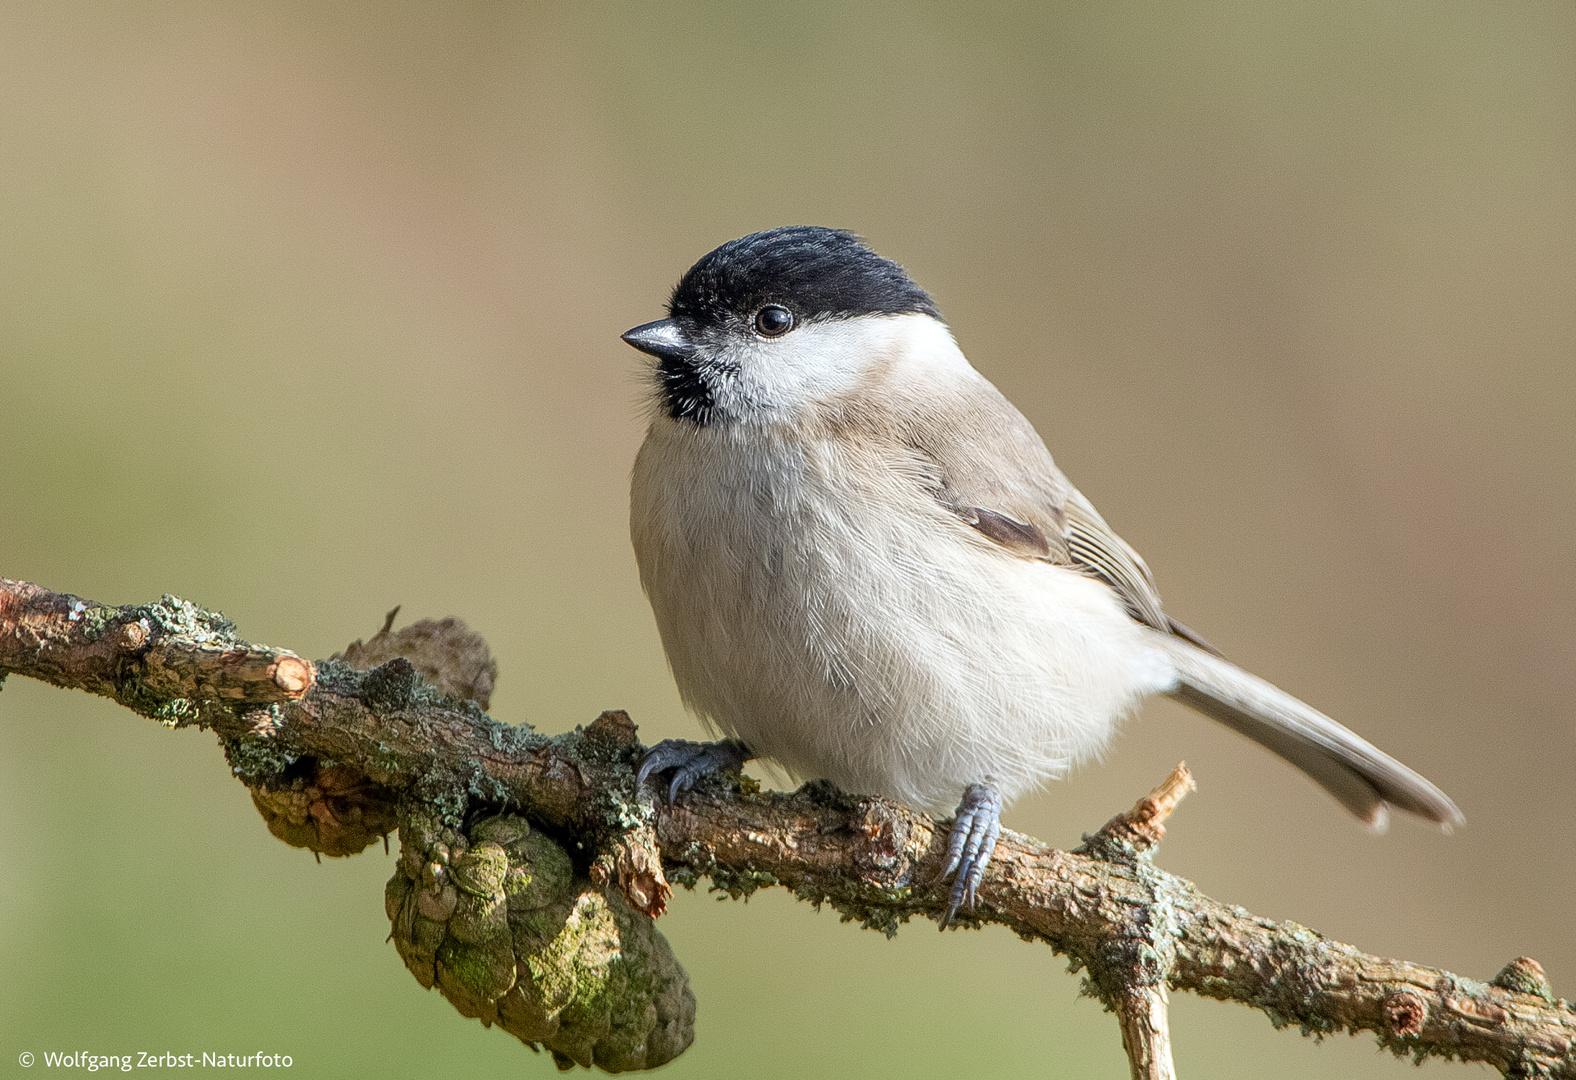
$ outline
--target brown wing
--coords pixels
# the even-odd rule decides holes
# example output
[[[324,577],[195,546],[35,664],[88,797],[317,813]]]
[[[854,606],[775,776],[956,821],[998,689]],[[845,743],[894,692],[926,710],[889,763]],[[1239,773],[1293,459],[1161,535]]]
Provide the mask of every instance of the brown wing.
[[[1065,507],[1067,529],[1055,545],[1039,528],[980,507],[954,507],[954,512],[979,532],[1015,554],[1082,568],[1112,586],[1121,596],[1130,613],[1141,622],[1184,639],[1218,657],[1223,654],[1193,629],[1165,613],[1151,573],[1139,555],[1113,532],[1083,496],[1077,491]]]
[[[1153,576],[1139,555],[1111,529],[1089,501],[1061,474],[1034,428],[993,386],[981,378],[957,398],[938,402],[933,396],[913,405],[924,413],[924,422],[907,424],[907,443],[921,462],[921,470],[935,497],[968,525],[1014,554],[1081,569],[1114,588],[1134,618],[1161,631],[1177,635],[1213,653],[1214,648],[1195,632],[1165,614]]]
[[[1073,564],[1080,565],[1114,587],[1136,619],[1162,631],[1170,632],[1169,619],[1162,610],[1160,597],[1151,572],[1135,551],[1112,530],[1087,499],[1075,489],[1064,508],[1068,523],[1067,541]]]
[[[1134,617],[1150,626],[1182,638],[1216,656],[1222,655],[1216,648],[1194,630],[1164,612],[1153,575],[1136,551],[1109,527],[1086,497],[1074,490],[1065,509],[1068,520],[1068,547],[1074,563],[1087,569],[1115,588]]]

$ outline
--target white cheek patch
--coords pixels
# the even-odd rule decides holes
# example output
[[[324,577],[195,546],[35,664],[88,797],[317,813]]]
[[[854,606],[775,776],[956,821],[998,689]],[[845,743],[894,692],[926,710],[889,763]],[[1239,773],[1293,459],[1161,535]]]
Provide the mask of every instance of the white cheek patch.
[[[733,350],[730,358],[738,361],[739,369],[730,389],[736,397],[725,406],[736,420],[752,420],[751,412],[781,419],[782,414],[847,392],[872,371],[918,351],[957,350],[945,326],[925,313],[898,315],[872,315],[805,324],[779,339],[753,340]]]

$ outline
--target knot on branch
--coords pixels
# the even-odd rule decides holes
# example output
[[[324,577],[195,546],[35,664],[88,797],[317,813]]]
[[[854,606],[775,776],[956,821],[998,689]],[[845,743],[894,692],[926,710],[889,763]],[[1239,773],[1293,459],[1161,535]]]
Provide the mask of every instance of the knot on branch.
[[[860,876],[872,882],[889,886],[894,885],[911,869],[907,850],[911,831],[910,817],[900,806],[884,798],[873,797],[859,801],[850,820],[850,829],[855,841],[852,856],[853,865]]]
[[[396,800],[390,791],[370,781],[357,770],[339,766],[325,767],[314,761],[297,764],[281,778],[265,786],[248,786],[255,806],[272,835],[290,845],[333,857],[355,855],[393,831],[397,824]]]
[[[1512,960],[1496,975],[1491,984],[1500,988],[1537,997],[1550,1004],[1556,1001],[1552,987],[1542,966],[1534,958],[1523,956]]]
[[[606,752],[633,751],[639,747],[637,728],[629,714],[623,710],[608,710],[600,714],[584,731],[587,742]]]
[[[484,711],[488,706],[498,673],[497,665],[484,639],[459,619],[421,620],[395,632],[391,628],[400,608],[396,607],[387,614],[383,628],[365,643],[359,639],[330,659],[342,661],[359,670],[378,668],[397,658],[405,660],[430,683],[447,695],[476,702]]]
[[[480,820],[463,833],[414,812],[402,825],[399,866],[386,888],[385,901],[395,946],[408,969],[424,987],[438,989],[462,1015],[498,1025],[532,1047],[545,1046],[561,1067],[595,1065],[610,1072],[655,1068],[677,1056],[692,1043],[695,1005],[686,974],[650,918],[628,908],[618,890],[601,888],[579,873],[564,848],[517,815],[505,814]]]
[[[1385,1016],[1388,1022],[1391,1035],[1397,1038],[1408,1038],[1420,1034],[1427,1016],[1427,1008],[1425,1002],[1417,995],[1409,991],[1399,991],[1387,997],[1383,1005]]]

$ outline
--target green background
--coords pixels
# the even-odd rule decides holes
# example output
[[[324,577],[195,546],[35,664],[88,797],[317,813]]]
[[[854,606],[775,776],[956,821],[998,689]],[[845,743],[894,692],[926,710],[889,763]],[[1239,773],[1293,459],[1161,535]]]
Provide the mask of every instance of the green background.
[[[1576,664],[1576,11],[1569,3],[1059,4],[56,3],[0,0],[0,573],[108,602],[147,602],[166,590],[227,612],[248,637],[320,657],[373,632],[396,603],[404,620],[458,614],[489,639],[502,669],[493,714],[555,732],[624,706],[648,739],[696,734],[669,681],[625,535],[626,476],[641,435],[641,361],[616,334],[660,314],[670,283],[713,245],[752,230],[800,221],[855,228],[932,290],[971,359],[1032,418],[1066,470],[1155,568],[1170,609],[1249,667],[1300,693],[1442,784],[1470,819],[1450,838],[1404,820],[1375,838],[1277,759],[1168,702],[1148,707],[1101,764],[1008,811],[1009,826],[1069,846],[1186,759],[1199,778],[1158,858],[1210,894],[1364,947],[1485,978],[1523,952],[1547,965],[1557,991],[1576,997],[1576,727],[1570,700]],[[419,990],[384,939],[382,851],[323,864],[270,838],[207,733],[169,731],[100,700],[12,677],[0,700],[0,1076],[19,1075],[21,1051],[290,1053],[297,1076],[552,1076],[552,1064]],[[916,924],[889,942],[768,889],[744,905],[683,893],[662,922],[699,995],[698,1040],[668,1076],[1126,1076],[1115,1026],[1049,952],[1000,930],[942,935]],[[1180,1069],[1187,1077],[1393,1077],[1408,1071],[1364,1037],[1313,1044],[1245,1009],[1178,995],[1172,1015]]]

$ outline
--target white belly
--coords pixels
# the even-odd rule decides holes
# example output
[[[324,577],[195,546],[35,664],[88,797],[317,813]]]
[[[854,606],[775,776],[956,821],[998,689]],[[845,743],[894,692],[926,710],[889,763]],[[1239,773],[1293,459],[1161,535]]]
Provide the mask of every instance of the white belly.
[[[703,718],[803,779],[824,778],[853,793],[886,795],[927,810],[949,812],[968,783],[991,782],[1008,801],[1101,751],[1117,723],[1146,695],[1169,687],[1171,672],[1107,586],[1072,570],[1012,556],[964,525],[900,470],[849,458],[865,451],[845,441],[787,445],[751,432],[748,451],[729,429],[703,429],[662,419],[654,424],[635,466],[630,526],[642,577],[677,684],[687,704]]]

